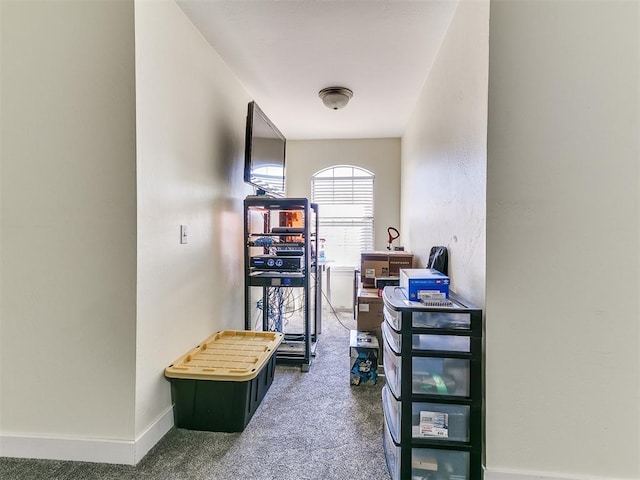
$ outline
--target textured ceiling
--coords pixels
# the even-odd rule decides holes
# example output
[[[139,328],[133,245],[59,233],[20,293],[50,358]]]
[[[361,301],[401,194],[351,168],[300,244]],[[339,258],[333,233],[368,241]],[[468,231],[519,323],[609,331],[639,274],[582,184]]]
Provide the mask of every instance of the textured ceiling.
[[[456,8],[458,0],[366,1],[280,0],[176,0],[179,6],[237,76],[251,96],[288,139],[319,139],[400,137],[403,133]],[[333,111],[324,106],[318,95],[319,90],[329,86],[343,86],[352,89],[355,95],[344,109]]]

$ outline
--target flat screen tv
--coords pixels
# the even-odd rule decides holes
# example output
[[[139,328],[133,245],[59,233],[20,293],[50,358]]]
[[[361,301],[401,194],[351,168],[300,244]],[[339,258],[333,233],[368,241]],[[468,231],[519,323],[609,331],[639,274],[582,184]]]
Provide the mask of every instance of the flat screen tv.
[[[258,194],[268,194],[279,197],[285,197],[285,162],[286,140],[283,135],[258,106],[253,100],[248,106],[246,129],[244,181],[256,187]]]

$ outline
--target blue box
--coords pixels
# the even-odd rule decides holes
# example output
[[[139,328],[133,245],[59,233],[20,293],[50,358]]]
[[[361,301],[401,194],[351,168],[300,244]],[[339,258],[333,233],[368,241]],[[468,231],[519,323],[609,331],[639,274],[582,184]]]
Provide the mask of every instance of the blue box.
[[[446,298],[449,298],[449,288],[450,280],[448,276],[434,269],[400,269],[400,287],[404,288],[407,294],[408,299],[412,301],[419,301],[419,297],[418,292],[423,291],[432,291],[444,293]]]

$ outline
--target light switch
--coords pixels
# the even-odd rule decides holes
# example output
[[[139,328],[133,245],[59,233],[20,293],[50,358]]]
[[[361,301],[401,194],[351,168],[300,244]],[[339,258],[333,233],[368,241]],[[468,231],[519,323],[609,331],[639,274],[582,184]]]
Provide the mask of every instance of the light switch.
[[[180,225],[180,243],[182,244],[186,244],[188,243],[187,238],[187,226],[185,225]]]

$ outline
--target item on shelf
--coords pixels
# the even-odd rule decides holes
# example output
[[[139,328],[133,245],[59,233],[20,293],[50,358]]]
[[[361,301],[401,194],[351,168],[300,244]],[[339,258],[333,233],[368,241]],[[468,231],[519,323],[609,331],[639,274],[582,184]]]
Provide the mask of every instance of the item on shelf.
[[[322,238],[319,239],[318,254],[318,258],[321,262],[322,261],[326,260],[326,239]]]
[[[276,252],[276,255],[281,256],[303,256],[304,252],[303,248],[297,247],[280,247],[276,245],[275,248]]]
[[[274,227],[271,229],[271,233],[278,234],[287,235],[302,234],[304,233],[304,227]]]
[[[379,296],[381,296],[381,291],[384,287],[389,286],[399,286],[399,277],[395,276],[396,277],[385,276],[387,277],[375,277],[374,282],[375,289],[379,289]]]
[[[420,411],[419,416],[419,436],[449,437],[449,433],[448,414],[443,412]]]
[[[274,244],[274,240],[270,237],[260,237],[256,239],[255,239],[253,243],[257,246],[271,246]]]
[[[421,470],[438,471],[438,460],[433,456],[427,454],[423,454],[414,452],[412,456],[412,469],[417,470]]]
[[[413,391],[416,392],[430,393],[447,394],[453,394],[456,389],[456,384],[454,378],[448,375],[442,375],[430,373],[414,373],[413,378]]]
[[[252,268],[268,270],[300,270],[302,267],[302,257],[298,256],[270,255],[258,255],[250,258],[250,264]]]
[[[388,227],[387,231],[388,235],[388,241],[387,250],[392,250],[392,247],[393,241],[397,239],[400,235],[398,230],[394,227]]]

